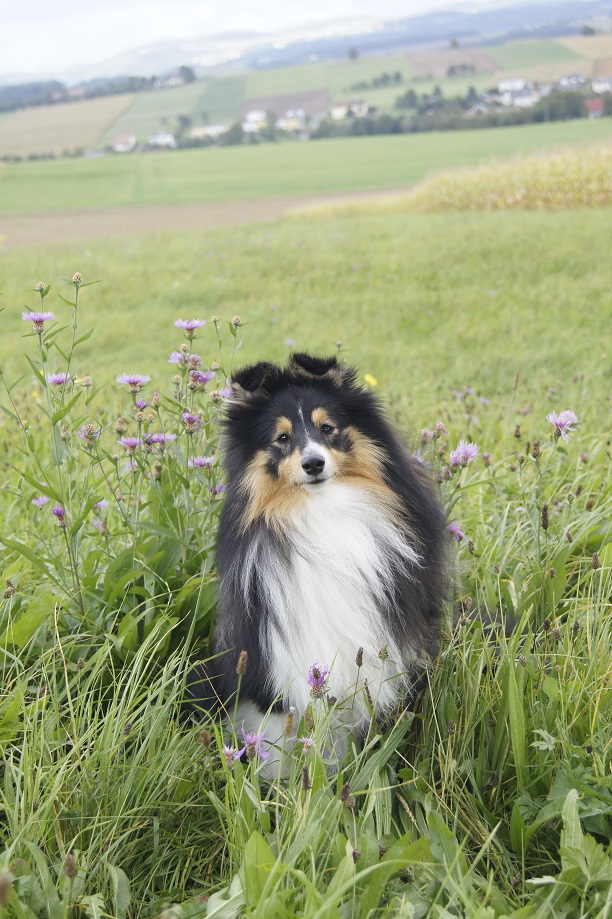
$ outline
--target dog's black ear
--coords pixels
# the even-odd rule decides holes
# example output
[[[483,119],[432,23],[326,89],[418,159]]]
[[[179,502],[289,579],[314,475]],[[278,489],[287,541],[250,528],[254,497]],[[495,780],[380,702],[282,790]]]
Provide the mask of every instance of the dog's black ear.
[[[299,379],[310,378],[319,379],[323,378],[328,379],[339,385],[353,384],[355,376],[353,369],[339,363],[335,356],[325,357],[317,357],[304,353],[297,352],[291,356],[288,366],[288,370],[292,377]]]
[[[279,372],[277,367],[271,363],[266,361],[262,361],[255,364],[242,368],[235,373],[232,379],[232,387],[236,398],[242,398],[247,399],[254,395],[259,391],[276,376]]]

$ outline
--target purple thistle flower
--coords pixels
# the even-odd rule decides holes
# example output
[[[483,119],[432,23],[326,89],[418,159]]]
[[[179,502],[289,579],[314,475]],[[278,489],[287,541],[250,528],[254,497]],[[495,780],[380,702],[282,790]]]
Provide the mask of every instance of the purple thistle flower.
[[[234,394],[230,381],[228,379],[227,383],[228,385],[224,388],[218,389],[211,393],[212,399],[233,398]]]
[[[422,465],[427,466],[428,464],[422,455],[420,450],[418,449],[412,453],[412,458]]]
[[[31,503],[36,506],[40,508],[47,504],[50,500],[49,496],[44,495],[40,495],[32,499]]]
[[[205,386],[209,382],[215,377],[215,373],[209,370],[205,371],[197,370],[191,370],[190,377],[191,381],[198,384]]]
[[[458,543],[462,541],[465,537],[465,532],[461,529],[457,523],[453,522],[447,525],[447,530],[455,540]]]
[[[226,485],[222,483],[215,485],[211,482],[209,486],[209,489],[211,496],[216,496],[225,492],[226,490]]]
[[[38,332],[43,331],[45,321],[50,321],[56,318],[54,313],[48,311],[44,312],[36,311],[31,312],[22,312],[22,320],[26,321],[30,321],[34,323],[34,331]]]
[[[193,433],[200,429],[205,423],[199,416],[184,412],[182,416],[186,429],[187,433]]]
[[[127,436],[128,437],[123,437],[117,442],[125,447],[128,454],[134,454],[137,448],[141,443],[141,439],[137,437]]]
[[[202,327],[206,324],[205,320],[192,319],[188,320],[180,319],[174,322],[175,327],[185,330],[185,334],[188,339],[193,339],[196,330]]]
[[[310,751],[314,744],[314,738],[311,734],[310,736],[303,737],[298,739],[298,743],[303,744],[303,749],[304,755],[308,755]]]
[[[166,444],[175,440],[177,436],[176,434],[158,432],[156,433],[145,435],[144,442],[145,446],[150,447],[157,445],[162,447]]]
[[[268,758],[269,754],[262,746],[264,736],[263,733],[257,734],[247,732],[243,730],[243,736],[245,743],[245,748],[247,756],[250,760],[258,756],[264,760]]]
[[[77,431],[77,437],[78,437],[86,442],[88,446],[92,446],[97,438],[101,437],[101,428],[97,428],[93,425],[89,424],[87,425],[83,425],[79,431]]]
[[[140,399],[136,399],[135,402],[135,406],[139,411],[143,411],[147,407],[149,403],[147,401]]]
[[[189,468],[211,468],[214,463],[214,457],[212,456],[207,457],[203,456],[194,456],[189,458],[188,463]]]
[[[555,426],[555,438],[561,437],[567,442],[569,439],[568,434],[573,430],[573,426],[579,423],[576,415],[573,411],[568,409],[558,413],[552,412],[546,416],[546,420]]]
[[[451,467],[466,466],[479,454],[479,446],[473,443],[469,443],[462,439],[461,439],[456,449],[452,451],[449,458]]]
[[[109,501],[106,499],[102,499],[95,503],[92,508],[95,513],[98,513],[109,506]]]
[[[57,372],[57,373],[46,374],[46,380],[48,384],[51,384],[59,387],[63,385],[71,379],[68,374],[64,372]]]
[[[59,503],[54,506],[52,510],[52,514],[57,518],[58,526],[62,527],[66,526],[65,516],[65,512],[63,507]]]
[[[321,696],[326,686],[327,679],[330,671],[328,665],[322,665],[316,660],[309,669],[307,680],[308,683],[311,687],[311,695],[316,696]]]
[[[223,745],[223,755],[229,768],[233,767],[235,761],[239,760],[245,751],[246,750],[246,746],[241,749],[237,749],[233,747],[228,745]]]
[[[139,392],[146,383],[151,379],[150,375],[142,374],[133,374],[123,373],[121,376],[117,377],[117,382],[123,385],[128,385],[131,392]]]

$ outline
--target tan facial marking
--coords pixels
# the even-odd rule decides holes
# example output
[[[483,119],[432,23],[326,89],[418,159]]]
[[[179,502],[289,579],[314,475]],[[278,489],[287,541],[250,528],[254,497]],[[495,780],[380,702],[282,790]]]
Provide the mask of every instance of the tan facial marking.
[[[283,434],[288,434],[290,437],[293,436],[293,428],[291,420],[284,416],[280,416],[276,423],[275,432],[276,436]]]
[[[274,478],[267,468],[267,459],[265,451],[259,451],[251,463],[243,480],[241,487],[246,491],[248,499],[242,522],[242,528],[245,529],[262,515],[270,526],[282,528],[299,502],[305,500],[307,496],[301,487],[297,484],[296,470],[301,473],[299,453],[296,449],[293,453],[279,464],[279,478]]]
[[[347,453],[335,450],[331,451],[337,464],[337,475],[339,479],[368,488],[377,495],[378,499],[384,501],[391,509],[398,506],[398,498],[385,482],[383,472],[383,454],[380,448],[354,427],[350,426],[344,430],[351,440],[351,450]]]
[[[335,427],[335,425],[324,408],[320,407],[316,407],[312,412],[311,417],[313,423],[316,427],[320,427],[323,424],[329,424]]]

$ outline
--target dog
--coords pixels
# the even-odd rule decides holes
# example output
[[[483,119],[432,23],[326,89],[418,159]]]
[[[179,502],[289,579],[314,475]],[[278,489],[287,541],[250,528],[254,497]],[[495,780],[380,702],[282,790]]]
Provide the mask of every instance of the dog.
[[[313,695],[327,693],[344,702],[348,715],[340,717],[358,735],[365,735],[374,708],[382,717],[409,701],[437,647],[445,592],[447,535],[445,515],[424,466],[409,453],[372,392],[357,383],[357,372],[334,357],[319,358],[295,352],[284,367],[263,361],[239,370],[232,379],[233,392],[222,427],[222,446],[227,476],[226,496],[220,519],[217,544],[219,587],[218,616],[212,639],[213,658],[206,672],[197,667],[188,678],[187,693],[191,707],[210,710],[220,705],[239,730],[256,732],[262,725],[267,744],[281,744],[288,711],[301,718]]]

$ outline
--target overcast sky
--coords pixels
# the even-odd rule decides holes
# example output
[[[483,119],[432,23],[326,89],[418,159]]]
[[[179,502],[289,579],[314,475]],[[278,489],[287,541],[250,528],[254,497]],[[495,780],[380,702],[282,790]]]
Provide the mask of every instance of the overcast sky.
[[[399,18],[435,9],[495,5],[500,4],[470,3],[465,0],[308,0],[224,0],[0,0],[0,73],[37,73],[67,70],[86,61],[99,61],[125,50],[168,39],[186,39],[231,31],[275,31],[303,24],[348,17]]]

